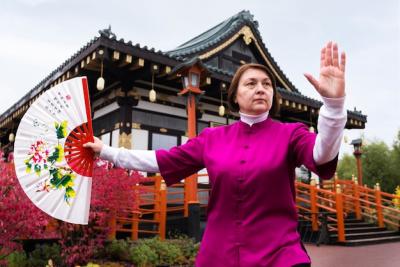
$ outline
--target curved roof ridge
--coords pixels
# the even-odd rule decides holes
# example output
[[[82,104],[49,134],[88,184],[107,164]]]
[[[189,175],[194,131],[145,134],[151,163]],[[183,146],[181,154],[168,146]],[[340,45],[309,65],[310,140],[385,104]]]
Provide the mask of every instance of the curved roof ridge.
[[[257,28],[259,23],[252,18],[254,17],[248,10],[243,10],[238,13],[225,20],[208,30],[200,34],[186,42],[180,45],[175,49],[164,52],[168,55],[176,57],[183,56],[195,53],[205,49],[215,44],[225,38],[240,26],[246,24],[246,22],[250,22],[252,24]]]

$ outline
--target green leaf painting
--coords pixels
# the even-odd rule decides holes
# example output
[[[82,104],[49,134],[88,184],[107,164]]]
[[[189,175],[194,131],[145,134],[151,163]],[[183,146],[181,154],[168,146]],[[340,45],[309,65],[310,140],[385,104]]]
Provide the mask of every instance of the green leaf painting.
[[[49,178],[37,185],[40,189],[36,192],[41,192],[45,191],[48,192],[51,190],[65,190],[64,195],[64,199],[67,204],[70,204],[70,200],[76,196],[76,192],[73,188],[76,175],[69,167],[64,167],[56,166],[56,163],[61,163],[64,159],[64,150],[60,140],[66,138],[68,122],[65,120],[60,123],[54,122],[55,132],[57,139],[57,144],[51,147],[43,140],[36,140],[31,146],[28,155],[24,162],[26,167],[26,172],[29,173],[33,170],[37,176],[41,176],[44,171],[48,171]],[[39,186],[44,184],[49,186]]]

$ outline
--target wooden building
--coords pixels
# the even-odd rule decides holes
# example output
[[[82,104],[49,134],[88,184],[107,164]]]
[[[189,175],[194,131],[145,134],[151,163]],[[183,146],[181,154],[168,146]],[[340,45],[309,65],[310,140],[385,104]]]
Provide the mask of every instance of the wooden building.
[[[101,137],[104,142],[113,146],[140,149],[150,149],[167,148],[184,143],[187,139],[187,117],[185,97],[176,95],[183,88],[179,74],[170,73],[177,66],[194,59],[198,60],[208,71],[201,79],[200,89],[206,92],[197,98],[197,131],[199,132],[204,128],[233,122],[239,118],[238,114],[229,112],[226,105],[227,89],[235,71],[243,63],[256,62],[266,65],[276,78],[278,90],[282,97],[280,114],[275,118],[282,121],[299,121],[315,128],[321,102],[303,95],[291,82],[269,52],[263,41],[258,28],[258,23],[248,11],[242,11],[228,19],[170,51],[161,51],[117,38],[110,28],[99,32],[100,36],[94,38],[45,78],[22,98],[0,116],[0,139],[2,148],[7,152],[13,151],[13,143],[8,138],[16,132],[20,120],[33,101],[48,89],[65,80],[79,76],[87,76],[89,84],[95,135]],[[366,116],[356,111],[348,111],[347,129],[360,129],[365,127]],[[101,75],[106,82],[103,90],[97,90],[97,80]],[[156,101],[150,101],[149,92],[153,89],[156,93]],[[222,103],[227,110],[221,117],[218,110]]]

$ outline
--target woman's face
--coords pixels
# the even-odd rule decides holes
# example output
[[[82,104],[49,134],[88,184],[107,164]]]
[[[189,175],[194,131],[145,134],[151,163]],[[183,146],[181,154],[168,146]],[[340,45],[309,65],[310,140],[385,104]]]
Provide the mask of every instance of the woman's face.
[[[236,97],[236,101],[238,104],[241,112],[250,115],[259,115],[267,111],[272,107],[273,95],[273,88],[272,83],[268,75],[262,70],[254,68],[252,68],[245,71],[240,78],[237,90]]]

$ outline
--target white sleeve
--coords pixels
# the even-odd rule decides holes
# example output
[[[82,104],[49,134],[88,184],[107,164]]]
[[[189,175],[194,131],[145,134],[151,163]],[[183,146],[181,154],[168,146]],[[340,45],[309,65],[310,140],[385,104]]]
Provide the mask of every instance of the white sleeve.
[[[105,145],[104,144],[100,154],[100,158],[106,160],[113,162],[117,166],[123,168],[131,169],[139,171],[150,172],[159,172],[159,167],[156,158],[156,154],[154,150],[130,150],[123,148],[116,148]]]
[[[344,106],[345,97],[339,98],[328,98],[322,97],[324,105],[320,109],[317,128],[318,128],[318,132],[315,143],[313,151],[313,155],[314,159],[317,164],[323,164],[332,160],[336,157],[339,152],[340,147],[343,136],[343,132],[347,119],[347,113]]]

